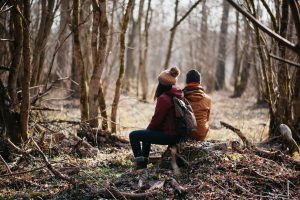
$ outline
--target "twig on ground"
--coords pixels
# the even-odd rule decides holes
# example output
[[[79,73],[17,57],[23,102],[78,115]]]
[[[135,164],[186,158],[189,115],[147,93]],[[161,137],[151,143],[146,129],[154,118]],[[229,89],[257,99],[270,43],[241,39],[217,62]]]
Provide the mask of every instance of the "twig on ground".
[[[11,171],[10,168],[7,163],[1,155],[0,154],[0,159],[3,163],[4,164],[7,171],[11,176],[12,173]]]
[[[158,191],[154,191],[142,193],[133,193],[125,192],[121,192],[116,188],[111,186],[106,189],[103,189],[97,190],[97,193],[101,194],[105,198],[111,198],[112,196],[116,199],[144,199],[148,197],[152,197],[158,193]]]
[[[46,164],[47,167],[57,178],[67,181],[72,184],[75,184],[76,182],[68,176],[61,173],[54,168],[53,167],[46,156],[42,151],[36,142],[32,139],[32,142],[35,146],[38,152],[39,152],[43,159]]]
[[[32,156],[27,152],[23,150],[18,147],[12,142],[11,143],[10,139],[6,139],[7,142],[10,146],[11,147],[18,153],[23,155],[23,156],[29,160],[32,160],[33,158],[33,156]]]

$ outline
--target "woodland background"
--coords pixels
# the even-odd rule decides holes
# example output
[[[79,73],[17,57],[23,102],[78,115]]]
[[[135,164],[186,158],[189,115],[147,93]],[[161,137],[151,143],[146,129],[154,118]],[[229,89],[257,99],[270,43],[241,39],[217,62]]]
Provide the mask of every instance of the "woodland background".
[[[38,162],[45,163],[48,170],[58,179],[76,185],[72,177],[59,172],[52,165],[48,158],[74,153],[80,157],[96,157],[97,165],[102,166],[103,157],[96,156],[102,148],[107,157],[110,147],[117,145],[119,149],[125,148],[128,155],[128,132],[137,129],[145,128],[153,113],[154,105],[153,97],[157,83],[157,76],[161,70],[177,65],[181,70],[178,84],[183,87],[187,70],[196,69],[202,73],[202,84],[213,99],[213,110],[210,124],[211,130],[208,137],[213,145],[215,140],[230,141],[241,138],[246,149],[269,159],[292,163],[297,179],[299,159],[300,125],[300,66],[299,62],[300,48],[300,6],[298,0],[215,0],[171,0],[167,1],[149,0],[72,0],[0,0],[0,6],[0,144],[0,150],[3,167],[0,177],[32,169],[34,161],[31,150],[35,148],[39,156]],[[225,131],[219,121],[226,121],[242,129],[230,128],[240,136],[228,136],[231,132]],[[265,147],[269,145],[279,151],[261,152],[256,147],[258,142]],[[251,189],[243,189],[243,194],[255,198]],[[14,183],[21,181],[16,176],[13,180],[5,180]],[[17,184],[13,193],[23,187]],[[279,124],[286,124],[285,128],[280,128]],[[28,164],[23,164],[20,155]],[[66,145],[70,151],[63,151]],[[63,167],[70,162],[63,162]]]

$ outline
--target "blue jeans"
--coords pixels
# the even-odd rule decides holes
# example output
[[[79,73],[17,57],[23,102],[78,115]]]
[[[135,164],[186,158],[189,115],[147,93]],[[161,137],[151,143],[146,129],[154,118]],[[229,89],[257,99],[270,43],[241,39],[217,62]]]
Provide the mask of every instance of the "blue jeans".
[[[149,157],[150,150],[151,146],[151,144],[170,145],[175,144],[179,142],[181,138],[180,136],[174,136],[163,133],[165,132],[150,130],[139,130],[131,132],[129,136],[132,149],[133,152],[135,157],[143,156],[144,157]],[[142,146],[141,148],[141,143],[139,142],[142,142]]]

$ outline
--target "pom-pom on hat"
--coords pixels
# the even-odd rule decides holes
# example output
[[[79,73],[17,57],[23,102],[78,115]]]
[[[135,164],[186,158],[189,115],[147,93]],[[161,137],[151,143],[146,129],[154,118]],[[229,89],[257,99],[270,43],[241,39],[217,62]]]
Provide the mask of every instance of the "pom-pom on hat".
[[[158,80],[160,84],[165,85],[175,85],[177,80],[178,75],[179,77],[180,72],[179,68],[175,67],[172,67],[172,68],[162,71],[158,77]]]

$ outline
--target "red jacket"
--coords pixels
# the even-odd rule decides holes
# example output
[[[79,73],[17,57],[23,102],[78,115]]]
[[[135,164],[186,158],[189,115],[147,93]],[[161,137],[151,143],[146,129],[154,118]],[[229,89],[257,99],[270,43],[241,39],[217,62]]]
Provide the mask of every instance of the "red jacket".
[[[175,112],[173,100],[173,96],[175,96],[180,99],[183,99],[183,94],[182,90],[178,87],[177,86],[173,86],[170,90],[164,93],[157,98],[157,102],[156,105],[155,112],[150,123],[147,128],[147,129],[152,130],[162,131],[167,134],[172,135],[177,135],[176,131],[175,120]]]

